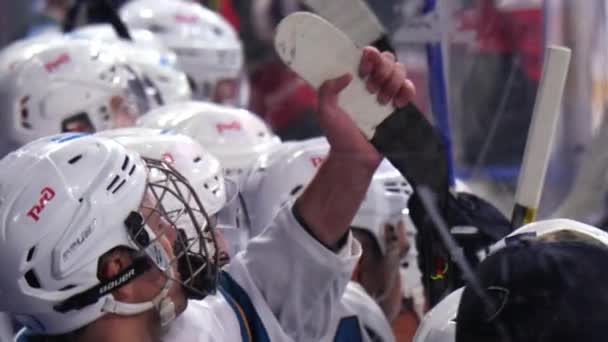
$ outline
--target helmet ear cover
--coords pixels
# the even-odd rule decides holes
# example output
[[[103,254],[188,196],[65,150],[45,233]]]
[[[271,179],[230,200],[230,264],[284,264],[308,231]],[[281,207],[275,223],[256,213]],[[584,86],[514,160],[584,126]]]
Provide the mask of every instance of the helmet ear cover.
[[[99,299],[117,289],[127,284],[150,269],[152,265],[149,259],[146,255],[141,255],[134,258],[130,266],[129,266],[115,276],[104,281],[84,292],[77,294],[54,306],[55,310],[61,313],[64,313],[73,310],[79,310],[85,307],[96,303]]]
[[[95,303],[101,298],[111,292],[127,284],[150,269],[152,264],[148,256],[144,252],[134,253],[133,263],[115,276],[105,280],[86,291],[75,295],[62,302],[53,307],[59,312],[64,313],[73,310],[78,310]],[[129,236],[140,246],[144,248],[150,245],[151,239],[146,229],[141,229],[144,225],[144,218],[139,212],[132,211],[124,221]]]

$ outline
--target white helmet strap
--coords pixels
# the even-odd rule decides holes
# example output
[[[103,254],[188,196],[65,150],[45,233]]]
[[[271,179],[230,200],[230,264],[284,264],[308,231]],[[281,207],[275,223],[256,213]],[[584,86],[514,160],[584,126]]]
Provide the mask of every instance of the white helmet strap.
[[[143,228],[151,241],[144,249],[146,254],[156,266],[160,270],[165,274],[167,278],[163,287],[159,294],[150,301],[137,304],[120,302],[115,300],[112,295],[108,296],[102,310],[120,315],[135,315],[149,310],[153,308],[158,312],[162,326],[164,326],[172,321],[176,318],[175,306],[168,294],[173,283],[174,273],[171,263],[171,259],[159,241],[157,236],[153,230],[145,223],[142,228]]]
[[[171,268],[166,281],[160,293],[150,301],[141,303],[127,303],[116,300],[112,295],[107,297],[102,308],[103,312],[126,316],[130,316],[142,313],[149,310],[154,309],[159,313],[161,325],[164,326],[172,321],[176,317],[175,306],[168,294],[173,282],[173,272]]]

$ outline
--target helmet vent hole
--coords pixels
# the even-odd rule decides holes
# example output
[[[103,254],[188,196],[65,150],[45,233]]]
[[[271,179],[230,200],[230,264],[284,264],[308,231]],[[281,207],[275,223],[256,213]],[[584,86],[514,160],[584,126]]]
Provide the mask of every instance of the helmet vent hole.
[[[68,159],[68,163],[72,165],[73,164],[74,164],[80,160],[83,156],[84,155],[80,154],[74,157],[69,160]]]
[[[124,159],[123,164],[121,168],[124,172],[125,171],[129,163],[129,157],[127,156],[125,156],[125,161]]]
[[[67,291],[71,289],[76,287],[76,285],[71,284],[69,285],[68,285],[60,289],[59,291]]]
[[[136,168],[136,165],[134,164],[129,172],[129,176],[131,176],[134,172]]]
[[[196,156],[198,157],[194,158],[193,162],[196,163],[200,162],[202,159],[200,156]]]
[[[126,181],[124,178],[121,183],[112,191],[112,194],[115,194],[126,182]]]
[[[30,287],[38,289],[42,287],[41,286],[37,276],[36,275],[33,270],[29,270],[25,275],[26,282],[27,282]]]
[[[301,185],[298,185],[291,190],[290,195],[293,196],[294,196],[302,190],[303,186],[303,185],[299,184]]]
[[[32,260],[34,253],[36,249],[35,245],[34,247],[30,248],[30,250],[28,252],[27,256],[26,261],[29,262]]]
[[[117,174],[110,183],[106,189],[108,191],[114,186],[119,179],[119,177]]]

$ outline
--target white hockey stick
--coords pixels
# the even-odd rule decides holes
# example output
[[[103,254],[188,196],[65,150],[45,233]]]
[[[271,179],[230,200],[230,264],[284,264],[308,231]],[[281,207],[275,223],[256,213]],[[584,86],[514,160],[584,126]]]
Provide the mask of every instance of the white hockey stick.
[[[515,228],[535,220],[541,197],[547,170],[550,158],[555,134],[560,113],[560,108],[571,56],[570,48],[551,46],[546,49],[542,75],[536,98],[532,121],[528,135],[522,168],[519,175],[515,206],[512,215],[512,223]]]
[[[373,43],[385,38],[386,33],[384,28],[375,15],[363,0],[302,0],[300,1],[309,7],[321,16],[326,19],[347,35],[357,46],[362,47],[369,45],[375,45]]]

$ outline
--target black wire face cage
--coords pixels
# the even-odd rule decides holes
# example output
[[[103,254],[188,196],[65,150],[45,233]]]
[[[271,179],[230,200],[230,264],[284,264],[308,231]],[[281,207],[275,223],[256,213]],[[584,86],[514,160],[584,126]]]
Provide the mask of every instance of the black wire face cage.
[[[138,211],[132,211],[124,221],[125,226],[131,239],[137,246],[132,264],[115,276],[105,280],[83,292],[79,293],[56,305],[54,309],[59,312],[66,312],[80,309],[97,302],[100,298],[125,285],[140,275],[155,267],[175,282],[181,284],[187,297],[193,299],[201,299],[210,294],[215,293],[218,281],[219,261],[218,247],[214,232],[214,225],[189,181],[165,161],[143,158],[149,171],[146,191],[141,205]],[[173,251],[168,251],[170,245]]]
[[[214,232],[213,219],[208,215],[194,189],[185,177],[164,161],[144,158],[149,171],[149,175],[147,193],[140,210],[142,222],[136,230],[131,230],[135,242],[146,251],[151,244],[142,244],[146,239],[139,241],[148,228],[153,231],[157,240],[165,236],[173,243],[173,254],[170,265],[176,265],[179,275],[174,276],[174,280],[182,284],[186,290],[190,298],[202,298],[208,294],[215,292],[217,282],[219,259],[218,247]],[[154,258],[154,254],[147,253],[150,257]],[[156,263],[160,268],[164,265]]]

